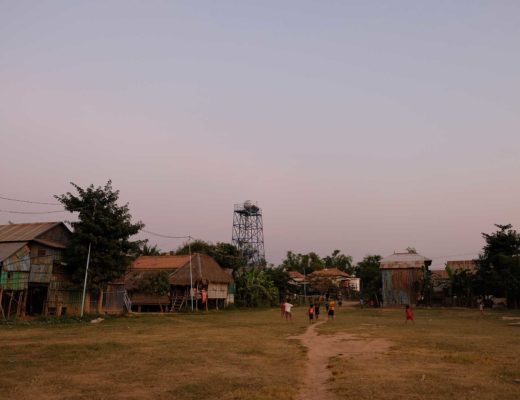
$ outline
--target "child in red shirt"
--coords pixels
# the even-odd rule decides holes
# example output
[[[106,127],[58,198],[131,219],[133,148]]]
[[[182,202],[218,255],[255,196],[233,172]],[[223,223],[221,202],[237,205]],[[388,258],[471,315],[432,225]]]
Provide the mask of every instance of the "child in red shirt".
[[[309,323],[311,323],[312,324],[314,320],[315,310],[315,308],[313,304],[311,304],[308,310]]]
[[[406,324],[409,320],[413,322],[411,323],[414,323],[414,317],[412,311],[412,310],[408,304],[405,306],[405,310],[406,320],[405,322]]]

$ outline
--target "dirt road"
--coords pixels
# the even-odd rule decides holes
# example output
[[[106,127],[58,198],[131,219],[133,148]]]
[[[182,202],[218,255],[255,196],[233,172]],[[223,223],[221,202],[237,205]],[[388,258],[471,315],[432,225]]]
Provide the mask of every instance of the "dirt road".
[[[337,399],[330,390],[330,386],[329,381],[331,377],[330,370],[328,369],[329,361],[332,357],[340,357],[353,356],[357,358],[370,358],[389,349],[391,342],[384,339],[369,339],[346,333],[331,335],[318,335],[315,329],[327,321],[323,321],[310,325],[304,334],[297,336],[308,349],[308,359],[305,382],[304,386],[300,393],[298,400],[332,400]]]

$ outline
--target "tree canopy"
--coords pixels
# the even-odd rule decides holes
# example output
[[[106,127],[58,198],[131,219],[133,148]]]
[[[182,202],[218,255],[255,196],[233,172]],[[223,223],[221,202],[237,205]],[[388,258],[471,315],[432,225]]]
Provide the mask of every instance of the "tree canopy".
[[[215,244],[201,240],[194,240],[191,244],[191,253],[199,253],[206,254],[214,258],[219,265],[223,268],[229,268],[233,270],[235,275],[247,265],[247,259],[241,256],[240,250],[232,244],[223,242],[218,242]],[[189,254],[189,244],[185,243],[176,250],[174,254]]]
[[[85,189],[71,182],[77,194],[69,193],[54,196],[69,212],[79,212],[78,221],[71,223],[73,231],[69,245],[66,250],[64,257],[75,281],[81,283],[84,277],[89,243],[91,244],[91,251],[88,281],[89,286],[102,289],[110,282],[120,278],[127,270],[133,258],[139,253],[143,241],[130,241],[131,237],[139,232],[144,226],[143,222],[132,223],[132,218],[129,212],[128,204],[118,205],[119,191],[112,188],[112,183],[110,179],[104,187],[95,187],[91,185]]]
[[[382,279],[380,269],[380,262],[382,258],[380,255],[366,255],[363,260],[358,263],[355,269],[356,275],[361,281],[361,292],[363,297],[369,300],[374,300],[377,304],[380,302],[381,298]]]
[[[322,258],[315,252],[310,252],[306,254],[296,253],[288,250],[286,257],[282,262],[281,267],[288,271],[296,271],[309,274],[315,271],[325,268],[330,268],[334,267],[348,273],[353,273],[352,264],[352,257],[344,254],[339,250],[334,250],[331,255],[326,256]]]
[[[475,285],[478,292],[483,295],[493,295],[497,297],[506,297],[509,307],[520,307],[520,234],[509,225],[494,225],[498,228],[496,232],[490,234],[482,233],[486,243],[478,259],[476,260],[477,268],[476,280]]]

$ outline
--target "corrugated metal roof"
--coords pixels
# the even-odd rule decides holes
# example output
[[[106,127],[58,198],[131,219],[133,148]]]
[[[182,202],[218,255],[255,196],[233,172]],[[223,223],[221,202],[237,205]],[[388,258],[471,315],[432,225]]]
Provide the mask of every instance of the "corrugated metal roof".
[[[0,242],[5,242],[28,241],[36,239],[39,236],[63,222],[45,222],[43,223],[34,223],[16,224],[0,225]]]
[[[431,264],[431,260],[419,254],[415,253],[395,253],[382,259],[380,262],[381,269],[400,268],[421,268],[424,264],[428,265]]]
[[[0,261],[4,261],[4,260],[12,255],[21,248],[28,243],[26,242],[10,242],[6,243],[0,243]]]
[[[407,253],[395,253],[382,259],[380,263],[393,262],[420,261],[424,261],[429,260],[428,258],[416,253],[411,253],[405,252]]]

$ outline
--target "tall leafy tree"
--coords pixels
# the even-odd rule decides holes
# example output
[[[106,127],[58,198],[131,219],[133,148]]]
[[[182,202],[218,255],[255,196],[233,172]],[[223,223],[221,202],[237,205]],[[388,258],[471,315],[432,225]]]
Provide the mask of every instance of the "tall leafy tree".
[[[162,254],[161,250],[156,246],[158,245],[148,245],[147,241],[143,241],[139,251],[139,255],[148,256],[157,256],[162,255]]]
[[[352,261],[352,257],[344,254],[339,250],[334,250],[332,254],[329,256],[324,257],[323,262],[324,260],[325,267],[335,267],[345,272],[349,273],[353,273]]]
[[[65,252],[65,259],[75,281],[79,283],[83,282],[89,243],[91,247],[88,281],[88,287],[100,289],[100,296],[108,283],[121,277],[127,270],[133,258],[139,253],[143,241],[130,241],[131,237],[139,232],[145,225],[141,222],[132,223],[132,218],[129,212],[128,204],[118,205],[119,191],[112,188],[112,183],[110,179],[104,187],[95,187],[91,185],[86,188],[71,183],[77,193],[68,192],[54,197],[69,211],[79,213],[77,221],[71,223],[73,231],[69,245]]]
[[[476,261],[477,265],[476,288],[480,294],[507,298],[508,306],[513,308],[520,307],[520,235],[517,231],[512,229],[512,225],[494,225],[499,229],[495,232],[490,234],[482,233],[486,243],[481,254]]]
[[[364,257],[364,259],[358,263],[355,269],[356,276],[360,278],[361,282],[361,295],[368,300],[374,300],[378,305],[381,299],[382,279],[380,268],[380,262],[382,258],[380,255],[369,255]]]
[[[191,246],[191,253],[199,253],[206,254],[214,258],[222,268],[229,268],[233,270],[235,277],[247,266],[247,261],[241,254],[239,249],[231,243],[219,242],[215,244],[201,240],[195,240],[189,245],[186,243],[179,247],[175,252],[175,254],[189,254],[190,246]]]

